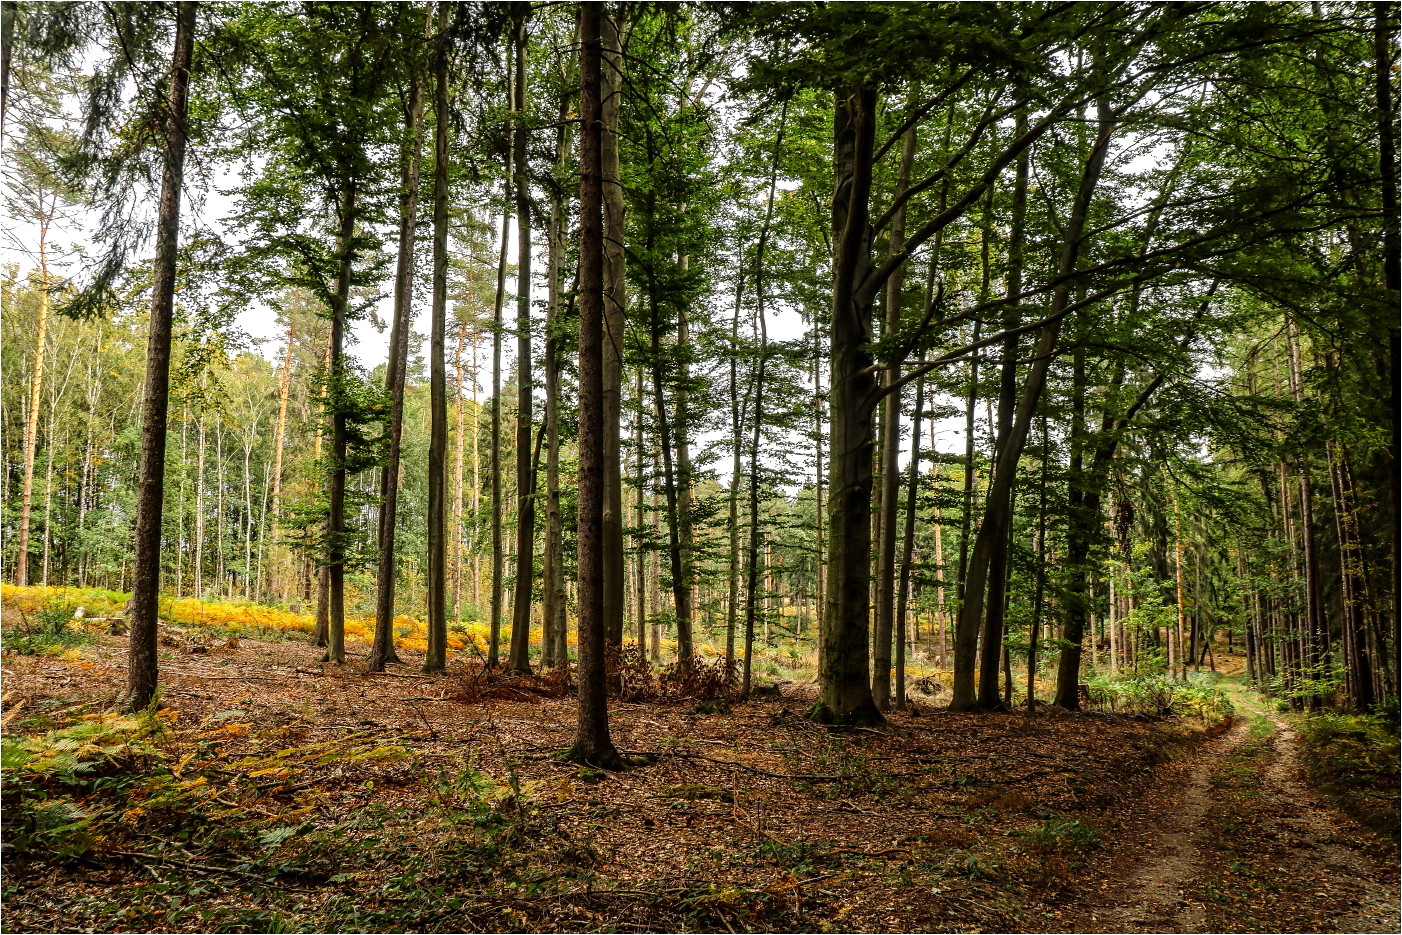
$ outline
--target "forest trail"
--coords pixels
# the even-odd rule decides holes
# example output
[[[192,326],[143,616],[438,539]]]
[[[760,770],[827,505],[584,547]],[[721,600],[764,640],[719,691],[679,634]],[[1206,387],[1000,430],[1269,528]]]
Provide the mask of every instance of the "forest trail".
[[[1231,932],[1235,931],[1393,933],[1401,930],[1396,852],[1391,844],[1334,808],[1301,781],[1296,731],[1257,696],[1235,690],[1232,697],[1241,714],[1227,733],[1208,742],[1198,754],[1166,768],[1163,782],[1122,824],[1089,876],[1109,881],[1061,913],[1062,932],[1068,920],[1080,922],[1069,930],[1092,932]]]

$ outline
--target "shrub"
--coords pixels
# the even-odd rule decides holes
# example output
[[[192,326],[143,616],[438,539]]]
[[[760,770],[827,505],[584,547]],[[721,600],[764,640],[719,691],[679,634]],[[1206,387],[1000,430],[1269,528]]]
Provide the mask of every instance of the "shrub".
[[[1396,836],[1398,832],[1399,736],[1381,717],[1340,714],[1322,714],[1302,718],[1300,722],[1300,755],[1306,774],[1312,783],[1338,802],[1341,807],[1368,826]]]
[[[1193,714],[1212,724],[1230,716],[1234,709],[1226,696],[1215,687],[1215,679],[1204,673],[1195,673],[1185,682],[1159,674],[1144,674],[1128,677],[1094,676],[1088,682],[1090,704],[1095,707],[1121,713],[1163,717]]]
[[[1032,851],[1045,854],[1071,853],[1084,854],[1099,847],[1100,843],[1098,832],[1094,828],[1073,819],[1050,818],[1039,827],[1031,831],[1020,833]]]
[[[60,655],[78,646],[94,642],[94,637],[81,629],[81,622],[74,619],[74,615],[80,605],[57,598],[48,598],[30,615],[20,611],[21,625],[3,636],[3,646],[5,650],[25,655]]]

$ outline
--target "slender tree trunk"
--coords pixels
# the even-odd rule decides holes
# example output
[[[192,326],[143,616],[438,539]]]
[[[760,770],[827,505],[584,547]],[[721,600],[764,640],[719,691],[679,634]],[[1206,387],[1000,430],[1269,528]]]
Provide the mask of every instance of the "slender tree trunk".
[[[479,449],[481,408],[478,397],[480,371],[478,353],[480,336],[474,323],[471,329],[470,342],[472,350],[472,366],[471,370],[472,388],[471,394],[472,410],[471,436],[472,440],[472,474],[471,497],[472,529],[470,552],[471,560],[473,609],[480,617],[481,603],[481,574],[479,555],[480,524],[481,510],[480,453]]]
[[[940,507],[936,504],[935,508],[934,523],[935,564],[937,573],[935,626],[937,630],[937,662],[942,669],[948,665],[947,648],[948,618],[945,601],[946,587],[946,571],[942,532],[943,526]],[[938,475],[936,475],[936,494],[938,497]],[[935,430],[932,422],[932,436]]]
[[[347,322],[353,267],[357,252],[354,240],[358,190],[357,184],[352,181],[345,188],[339,205],[340,227],[338,238],[339,266],[333,298],[330,345],[329,396],[332,401],[332,439],[328,477],[328,519],[326,561],[326,589],[328,629],[325,661],[339,664],[345,661],[344,630],[344,567],[346,539],[345,518],[345,498],[347,478],[348,428],[344,401],[347,385],[344,352],[344,335]]]
[[[193,573],[193,595],[196,600],[203,600],[204,584],[203,575],[205,562],[204,553],[205,531],[205,496],[206,450],[207,449],[205,400],[200,400],[201,411],[199,417],[197,431],[197,454],[195,483]]]
[[[394,646],[395,595],[397,572],[396,539],[402,431],[411,311],[415,237],[417,220],[425,97],[425,78],[422,67],[417,62],[413,68],[410,92],[404,116],[408,139],[400,158],[399,226],[393,314],[386,371],[386,389],[390,399],[386,460],[380,475],[380,506],[377,536],[379,551],[375,632],[368,664],[369,672],[383,671],[387,663],[401,663]]]
[[[41,584],[47,588],[49,584],[52,537],[52,512],[53,468],[57,450],[56,416],[57,392],[51,398],[46,438],[47,442],[43,514],[44,523],[41,573]]]
[[[194,0],[180,0],[176,12],[176,32],[165,104],[162,190],[158,209],[150,326],[148,340],[135,537],[128,682],[126,704],[132,710],[146,709],[153,701],[157,685],[157,618],[161,563],[161,539],[172,320],[179,231],[180,197],[186,146],[185,121],[196,12]]]
[[[464,545],[463,530],[464,502],[464,468],[466,431],[463,388],[464,382],[463,353],[467,329],[464,322],[458,321],[456,329],[457,335],[454,360],[454,458],[452,492],[453,502],[450,522],[452,549],[451,585],[452,605],[452,616],[455,621],[462,621],[462,590]]]
[[[1000,453],[985,505],[984,518],[976,538],[958,621],[959,629],[976,632],[983,615],[991,559],[1011,527],[1010,505],[1016,470],[1055,350],[1062,319],[1060,313],[1069,305],[1070,285],[1064,282],[1053,291],[1050,312],[1055,318],[1041,329],[1033,358],[1008,438]],[[1087,214],[1097,187],[1114,127],[1106,100],[1100,100],[1098,108],[1099,133],[1083,171],[1080,186],[1066,227],[1057,274],[1069,277],[1079,263]],[[956,659],[956,681],[950,708],[961,711],[974,706],[971,672],[960,673]],[[1068,649],[1062,657],[1068,665],[1072,657],[1079,667],[1079,653]],[[1067,641],[1079,645],[1080,634],[1065,634]],[[1071,707],[1076,707],[1075,686],[1071,685]],[[1067,687],[1058,682],[1058,696]]]
[[[920,376],[916,383],[915,408],[912,419],[912,447],[909,468],[904,521],[903,544],[901,561],[895,636],[896,652],[894,706],[904,711],[906,705],[905,676],[907,657],[907,618],[909,611],[912,567],[913,563],[921,456],[922,423],[925,395],[925,378]]]
[[[637,367],[636,372],[636,393],[635,434],[637,485],[635,507],[635,520],[637,532],[635,537],[636,561],[637,640],[639,653],[645,656],[648,648],[647,631],[648,614],[647,593],[648,584],[647,565],[649,555],[654,554],[649,548],[645,548],[645,535],[643,531],[647,525],[644,488],[646,476],[643,420],[645,395],[643,367]]]
[[[600,62],[601,55],[600,20],[603,4],[587,2],[579,6],[580,68],[580,175],[579,310],[580,314],[579,397],[578,625],[579,639],[578,719],[575,740],[567,758],[600,768],[619,768],[623,765],[609,734],[606,691],[603,576],[604,454],[603,358],[604,326],[603,184],[601,163]]]
[[[215,462],[216,486],[215,509],[215,590],[216,596],[228,596],[227,583],[226,552],[224,537],[226,502],[225,460],[223,456],[223,417],[215,422],[216,454]]]
[[[815,615],[820,632],[826,616],[825,603],[826,597],[825,564],[827,555],[824,538],[825,526],[824,477],[824,447],[823,404],[825,399],[821,382],[821,338],[819,325],[815,315],[812,325],[813,344],[812,375],[814,389],[813,406],[813,418],[815,469],[815,522],[816,568]]]
[[[999,657],[1006,655],[1003,646],[1008,584],[1008,558],[1011,542],[1011,532],[1000,541],[990,563],[988,603],[980,640],[983,649],[978,690],[978,706],[988,710],[1010,706],[1010,699],[1000,703],[997,693],[996,667]],[[1025,237],[1025,223],[1030,163],[1029,153],[1025,149],[1018,158],[1012,202],[1006,292],[1009,297],[1021,295]],[[1012,335],[1003,341],[997,425],[994,446],[995,453],[1001,449],[1011,428],[1017,401],[1017,371],[1018,336]],[[1011,332],[1021,323],[1019,304],[1011,303],[1005,309],[1003,329]],[[1026,111],[1019,111],[1013,134],[1020,137],[1027,132]]]
[[[531,247],[530,189],[527,158],[528,132],[524,125],[527,93],[526,28],[529,4],[515,5],[513,29],[515,50],[513,149],[518,240],[516,329],[517,333],[517,379],[516,450],[517,508],[516,569],[510,659],[511,672],[530,674],[530,630],[534,576],[535,504],[535,483],[532,453],[533,376],[530,321]]]
[[[654,665],[661,663],[661,623],[660,616],[662,608],[661,585],[661,555],[659,550],[654,549],[651,553],[649,581],[649,597],[651,626],[649,656]],[[661,497],[654,485],[651,501],[654,540],[661,540]],[[654,456],[653,471],[654,478],[661,476],[660,453]]]
[[[446,352],[449,135],[449,65],[447,41],[450,5],[441,1],[437,6],[438,20],[437,47],[433,52],[435,132],[432,251],[432,299],[430,333],[430,440],[428,457],[427,602],[427,644],[423,670],[428,673],[439,672],[446,668],[447,631],[446,608],[446,554],[448,542],[445,525],[445,510],[447,446]]]
[[[37,436],[40,398],[42,393],[50,313],[49,280],[47,265],[48,218],[43,218],[39,225],[38,245],[40,281],[39,308],[35,346],[25,423],[23,477],[21,491],[21,506],[16,545],[15,583],[22,588],[28,584],[28,559],[34,471],[37,451]]]
[[[603,124],[600,155],[603,178],[604,232],[604,346],[603,350],[604,452],[604,537],[603,574],[605,635],[611,646],[622,646],[624,622],[624,571],[621,442],[620,430],[626,297],[625,284],[624,195],[619,163],[618,132],[620,105],[624,91],[622,45],[622,36],[626,31],[626,4],[620,4],[613,13],[601,16],[602,61],[601,66],[601,117]]]
[[[897,390],[883,397],[881,420],[880,532],[876,580],[877,599],[874,633],[872,692],[876,705],[883,710],[891,707],[891,680],[892,640],[895,620],[897,523],[900,482],[899,462],[901,410],[901,391]],[[905,268],[903,264],[893,272],[887,282],[885,336],[890,340],[901,331],[901,302]],[[905,132],[894,195],[898,199],[907,189],[916,146],[916,134],[913,126]],[[904,249],[905,207],[903,203],[893,215],[888,251],[894,256]],[[901,378],[899,365],[892,365],[886,372],[888,386]]]
[[[677,637],[679,662],[684,667],[690,667],[694,654],[695,585],[695,558],[693,512],[693,474],[690,453],[691,420],[690,413],[690,356],[692,352],[687,310],[683,306],[678,317],[677,350],[680,357],[678,383],[675,392],[676,421],[672,425],[676,456],[676,470],[673,479],[676,507],[674,515],[679,540],[680,580],[674,584],[677,603]],[[689,257],[681,256],[680,261],[683,270],[689,265]]]
[[[278,382],[278,407],[273,440],[274,446],[271,485],[271,500],[267,515],[267,530],[275,544],[281,511],[283,458],[286,432],[288,402],[290,391],[293,351],[296,334],[295,323],[289,315],[286,345]],[[265,590],[273,600],[286,600],[285,583],[278,578],[285,568],[280,547],[273,543],[267,550],[271,554],[267,564],[268,578]]]
[[[763,421],[763,403],[769,351],[767,323],[765,261],[777,187],[777,178],[786,126],[788,103],[786,99],[782,106],[775,142],[765,216],[756,249],[755,285],[756,301],[755,321],[759,339],[753,410],[750,417],[751,433],[749,491],[749,541],[747,561],[748,575],[747,587],[742,692],[747,698],[751,689],[753,645],[756,608],[759,536],[760,454]]]
[[[256,422],[249,429],[244,439],[243,477],[244,511],[243,537],[244,541],[243,600],[252,599],[252,585],[257,579],[253,574],[253,547],[255,536],[253,520],[253,510],[251,469],[252,449],[256,439]]]
[[[975,422],[981,354],[974,352],[970,357],[968,374],[969,388],[966,400],[964,470],[957,592],[961,612],[955,621],[953,637],[953,680],[952,705],[957,702],[959,711],[970,709],[975,706],[973,673],[976,661],[979,630],[977,621],[966,622],[962,611],[970,597],[967,587],[969,564],[975,532],[974,517],[977,446],[975,440]],[[980,231],[982,280],[979,293],[979,305],[988,300],[990,276],[987,217]],[[978,343],[982,323],[976,318],[971,328],[971,343]]]
[[[551,667],[567,663],[563,552],[563,522],[561,510],[559,460],[560,448],[559,417],[560,370],[562,353],[560,328],[560,279],[564,256],[565,218],[564,192],[552,187],[548,227],[545,427],[547,448],[546,475],[546,525],[544,546],[542,666]],[[568,147],[566,124],[568,105],[562,98],[560,120],[556,136],[556,178],[564,178]]]
[[[317,563],[316,621],[311,642],[318,647],[327,647],[329,638],[329,578],[324,560],[326,551],[322,549],[322,561]],[[314,434],[313,451],[313,470],[320,469],[323,452],[325,432],[322,427],[318,427]],[[320,373],[324,396],[329,389],[330,359],[331,347],[329,330]],[[303,565],[308,568],[308,577],[312,563],[309,557]],[[330,414],[328,409],[323,415]]]
[[[502,314],[504,299],[506,267],[510,228],[510,207],[504,207],[502,219],[502,231],[492,325],[493,343],[492,390],[490,408],[490,425],[491,441],[489,455],[492,554],[491,559],[490,629],[487,663],[488,669],[495,669],[499,663],[499,651],[503,610],[504,549],[501,478],[501,357],[503,329]],[[512,169],[514,160],[506,159],[503,206],[512,204]]]
[[[726,658],[728,666],[736,661],[735,646],[739,606],[740,572],[741,565],[740,548],[739,505],[742,476],[743,439],[742,428],[748,406],[748,399],[742,400],[739,376],[739,321],[746,276],[741,271],[736,280],[736,290],[731,327],[729,373],[731,405],[731,438],[732,464],[729,497],[729,538]]]
[[[1037,555],[1037,568],[1032,615],[1029,625],[1027,668],[1027,704],[1029,711],[1036,713],[1036,676],[1038,665],[1038,640],[1042,625],[1047,562],[1046,533],[1047,505],[1047,488],[1049,468],[1049,438],[1047,418],[1044,414],[1041,418],[1041,435],[1040,470],[1038,490],[1038,521],[1036,545]]]

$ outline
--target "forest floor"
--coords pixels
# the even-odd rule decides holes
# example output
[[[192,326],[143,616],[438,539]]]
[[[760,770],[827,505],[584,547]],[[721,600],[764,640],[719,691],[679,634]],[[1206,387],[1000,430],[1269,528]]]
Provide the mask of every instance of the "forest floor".
[[[1298,931],[1397,932],[1396,848],[1322,803],[1297,780],[1290,726],[1242,691],[1235,721],[1064,713],[953,715],[921,701],[880,730],[832,731],[802,719],[812,687],[785,685],[781,696],[725,706],[676,699],[612,704],[613,738],[636,768],[608,775],[558,762],[574,728],[574,699],[551,679],[485,677],[474,664],[423,677],[413,652],[387,674],[365,675],[363,658],[330,667],[302,642],[167,640],[162,649],[162,712],[141,722],[109,713],[127,669],[123,639],[107,636],[64,657],[4,655],[5,805],[4,931]]]

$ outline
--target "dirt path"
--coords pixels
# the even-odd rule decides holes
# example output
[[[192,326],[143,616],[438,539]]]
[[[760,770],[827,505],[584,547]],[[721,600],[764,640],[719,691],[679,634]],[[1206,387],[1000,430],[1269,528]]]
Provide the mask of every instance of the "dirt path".
[[[1399,916],[1399,899],[1396,861],[1379,860],[1380,853],[1367,847],[1376,837],[1339,813],[1299,780],[1300,770],[1297,759],[1296,733],[1288,722],[1269,710],[1262,711],[1275,728],[1273,759],[1266,775],[1272,792],[1269,812],[1291,847],[1307,853],[1314,870],[1324,870],[1333,881],[1356,892],[1355,911],[1337,919],[1332,931],[1354,933],[1394,933],[1402,931],[1402,920]]]
[[[1338,812],[1299,780],[1295,733],[1287,721],[1247,697],[1238,697],[1239,707],[1248,710],[1227,733],[1209,742],[1200,754],[1166,768],[1162,783],[1111,836],[1104,853],[1087,872],[1087,878],[1105,881],[1095,889],[1086,888],[1059,915],[1057,930],[1092,932],[1313,932],[1390,933],[1400,932],[1396,850],[1387,842]]]

